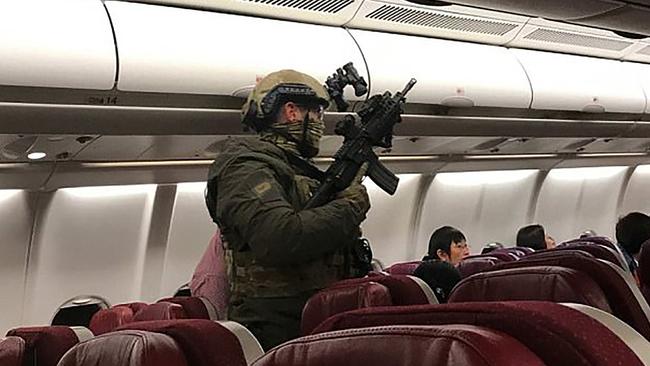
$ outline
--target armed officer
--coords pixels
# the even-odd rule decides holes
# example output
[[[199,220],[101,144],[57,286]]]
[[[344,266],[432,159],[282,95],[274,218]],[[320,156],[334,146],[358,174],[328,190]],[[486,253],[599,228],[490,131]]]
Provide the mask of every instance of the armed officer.
[[[369,197],[359,179],[324,205],[311,209],[301,209],[318,185],[321,172],[307,161],[318,154],[320,140],[324,132],[323,111],[329,104],[329,95],[323,86],[311,76],[292,70],[282,70],[268,75],[257,84],[242,109],[242,122],[259,134],[254,137],[230,138],[223,146],[210,169],[206,202],[214,220],[220,227],[226,247],[226,258],[231,292],[227,318],[247,326],[267,350],[276,345],[299,336],[302,309],[308,298],[317,291],[338,280],[365,275],[366,267],[359,259],[359,227],[370,207]]]

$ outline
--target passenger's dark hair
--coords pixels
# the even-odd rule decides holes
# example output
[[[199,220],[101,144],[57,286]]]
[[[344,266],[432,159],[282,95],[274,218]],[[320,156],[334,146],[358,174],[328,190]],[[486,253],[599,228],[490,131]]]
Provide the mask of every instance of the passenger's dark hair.
[[[481,252],[481,254],[486,254],[498,249],[502,249],[506,247],[501,243],[497,242],[491,242],[493,243],[489,243],[484,246]]]
[[[441,250],[449,255],[451,255],[450,249],[452,242],[459,243],[466,240],[466,239],[462,232],[457,229],[450,226],[443,226],[434,231],[430,237],[428,249],[428,254],[422,260],[427,260],[438,259],[437,250]]]
[[[455,285],[461,280],[461,276],[458,270],[454,266],[447,262],[435,260],[430,261],[424,261],[417,267],[413,273],[413,275],[425,281],[433,291],[437,298],[439,303],[446,303],[451,292]]]
[[[536,224],[523,227],[518,231],[516,241],[516,245],[522,247],[528,247],[537,250],[541,250],[546,249],[545,233],[544,229],[541,225]]]
[[[646,240],[650,239],[650,217],[640,212],[632,212],[619,219],[616,225],[616,238],[619,244],[631,255],[636,255],[640,250],[641,246]]]

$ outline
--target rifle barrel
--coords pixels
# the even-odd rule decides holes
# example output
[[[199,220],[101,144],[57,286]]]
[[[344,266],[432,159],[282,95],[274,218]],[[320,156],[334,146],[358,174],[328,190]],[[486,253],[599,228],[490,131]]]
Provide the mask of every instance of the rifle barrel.
[[[404,88],[401,92],[402,97],[404,97],[412,88],[416,83],[418,81],[414,78],[411,78]]]

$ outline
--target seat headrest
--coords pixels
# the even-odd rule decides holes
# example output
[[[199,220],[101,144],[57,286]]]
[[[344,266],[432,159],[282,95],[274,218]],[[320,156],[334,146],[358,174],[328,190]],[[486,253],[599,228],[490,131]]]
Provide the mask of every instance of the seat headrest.
[[[181,350],[171,337],[163,334],[132,330],[123,331],[105,334],[84,342],[80,343],[67,352],[60,362],[58,366],[84,366],[88,365],[99,366],[189,366]]]
[[[592,254],[596,258],[605,260],[616,265],[629,272],[629,268],[625,262],[624,258],[620,257],[618,253],[612,249],[606,246],[589,242],[580,242],[576,241],[574,242],[569,242],[558,245],[554,250],[580,250]]]
[[[638,358],[629,346],[634,340],[623,340],[605,324],[584,313],[567,305],[548,302],[524,301],[508,301],[506,302],[476,302],[434,305],[405,306],[361,309],[336,315],[323,322],[313,333],[321,333],[349,329],[395,325],[428,325],[465,324],[485,327],[503,332],[518,340],[536,354],[548,365],[597,366],[609,366],[614,364],[641,365]],[[650,346],[640,335],[635,340]],[[617,319],[619,327],[626,324],[610,315],[610,319]]]
[[[449,298],[449,302],[530,300],[579,303],[589,305],[611,313],[611,309],[602,288],[591,278],[583,272],[563,267],[549,266],[536,266],[532,267],[515,268],[479,273],[462,280],[454,289]]]
[[[160,302],[149,305],[136,313],[133,318],[133,322],[146,321],[161,320],[182,319],[187,318],[182,305],[166,302]]]
[[[11,329],[6,336],[13,336],[22,338],[25,342],[25,359],[27,364],[33,364],[34,360],[38,359],[38,366],[56,366],[58,362],[65,353],[82,339],[85,339],[88,334],[93,334],[88,330],[84,332],[76,331],[85,328],[81,327],[52,326],[46,327],[27,327]]]
[[[107,309],[103,309],[94,314],[91,320],[89,327],[95,335],[100,335],[109,332],[122,325],[133,321],[134,313],[131,308],[124,306],[119,306]]]
[[[159,302],[167,302],[181,305],[184,311],[186,318],[191,319],[201,319],[218,320],[216,309],[214,307],[207,299],[199,297],[172,297],[170,298],[165,298],[158,301]]]
[[[470,276],[474,274],[482,272],[502,262],[498,258],[487,255],[481,256],[474,256],[468,257],[460,261],[456,267],[461,275],[461,278],[465,278]]]
[[[388,275],[384,276],[376,276],[350,279],[337,282],[330,286],[331,288],[369,282],[375,282],[387,287],[391,295],[391,300],[394,305],[405,305],[428,304],[432,301],[431,297],[436,298],[430,288],[428,293],[423,289],[420,282],[416,282],[411,276],[405,275]]]
[[[310,298],[303,309],[302,316],[301,330],[303,335],[307,335],[323,321],[335,314],[343,312],[367,307],[380,306],[388,306],[392,305],[391,294],[387,287],[375,282],[367,282],[331,288],[327,288],[317,293]]]
[[[140,330],[165,334],[173,338],[182,350],[189,364],[193,366],[247,366],[246,358],[238,337],[227,328],[213,321],[202,319],[184,319],[180,320],[149,321],[128,323],[117,330]]]
[[[326,333],[297,339],[283,344],[268,352],[254,363],[255,366],[281,366],[306,365],[315,366],[348,365],[403,366],[437,365],[508,366],[513,365],[542,366],[542,361],[529,350],[511,337],[500,332],[480,327],[465,325],[447,325],[443,326],[390,326],[349,330]]]
[[[25,342],[22,338],[16,337],[9,337],[7,338],[0,338],[0,365],[7,366],[22,366],[25,350]]]
[[[410,262],[397,263],[392,265],[385,270],[390,274],[399,275],[412,275],[415,270],[422,262],[420,261],[414,261]]]

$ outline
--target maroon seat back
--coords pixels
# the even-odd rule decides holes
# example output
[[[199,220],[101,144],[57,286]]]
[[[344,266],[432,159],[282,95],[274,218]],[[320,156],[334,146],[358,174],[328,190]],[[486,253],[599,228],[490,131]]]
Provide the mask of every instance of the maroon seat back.
[[[524,247],[511,247],[507,248],[502,248],[494,250],[491,252],[485,254],[498,253],[509,253],[517,257],[518,258],[520,258],[530,253],[530,251],[534,251],[533,249]]]
[[[570,243],[575,242],[587,242],[602,245],[614,250],[618,250],[618,247],[613,241],[606,237],[600,236],[585,236],[585,237],[573,239],[564,242],[559,245],[561,245]]]
[[[585,366],[638,365],[643,364],[624,342],[606,326],[578,310],[559,304],[547,302],[513,302],[502,302],[464,303],[399,307],[369,308],[343,313],[332,317],[320,325],[314,332],[319,333],[347,329],[396,325],[427,325],[466,324],[480,326],[500,331],[516,339],[527,347],[543,360],[546,365],[563,366]]]
[[[183,309],[186,318],[191,319],[201,319],[218,320],[217,312],[213,305],[203,298],[197,297],[172,297],[170,298],[165,298],[158,301],[159,302],[167,302],[180,305]]]
[[[303,335],[307,335],[323,321],[333,315],[347,311],[368,307],[379,306],[388,306],[392,305],[391,294],[387,287],[375,282],[367,282],[363,283],[351,284],[335,287],[325,289],[312,296],[307,302],[303,310],[302,315],[301,330]]]
[[[508,335],[490,329],[468,325],[446,325],[442,326],[390,326],[339,331],[300,338],[283,344],[275,348],[252,364],[256,366],[301,366],[362,365],[385,366],[416,366],[426,365],[445,366],[450,365],[487,366],[508,366],[512,365],[543,366],[543,362],[523,345]]]
[[[131,308],[123,306],[111,307],[113,308],[99,310],[91,319],[89,327],[94,335],[100,335],[111,331],[122,325],[133,321],[134,313]]]
[[[7,334],[8,337],[17,337],[22,338],[25,342],[24,362],[26,365],[45,366],[56,366],[58,362],[61,358],[68,350],[81,341],[91,337],[92,335],[88,329],[81,327],[53,326],[45,327],[29,327],[17,328],[10,330]]]
[[[593,255],[596,258],[605,260],[618,266],[627,271],[630,271],[624,259],[620,257],[614,250],[606,246],[589,242],[585,242],[573,241],[574,242],[563,243],[557,246],[554,250],[581,250]]]
[[[415,270],[423,261],[412,261],[410,262],[397,263],[392,265],[385,270],[387,273],[397,275],[412,275]]]
[[[25,352],[25,342],[22,338],[16,337],[10,337],[6,338],[0,338],[0,365],[5,366],[23,366],[23,360]]]
[[[579,303],[592,306],[611,313],[611,308],[600,286],[585,273],[569,268],[554,266],[537,266],[533,267],[512,268],[483,272],[462,280],[454,289],[450,295],[448,303],[487,301],[497,301],[530,300]]]
[[[147,306],[136,313],[133,318],[133,322],[145,321],[162,320],[183,319],[187,317],[182,306],[178,304],[167,302],[159,302]]]
[[[61,359],[59,366],[151,366],[189,366],[180,348],[172,338],[163,334],[140,331],[127,330],[102,335],[76,345]]]
[[[510,268],[515,268],[544,265],[565,267],[580,271],[591,277],[602,289],[612,310],[612,314],[619,318],[632,327],[645,337],[650,340],[650,322],[648,318],[650,310],[646,301],[629,273],[625,273],[620,267],[606,261],[600,260],[585,252],[578,250],[549,250],[537,252],[527,256],[516,262],[499,264],[489,271]]]
[[[337,282],[330,286],[330,288],[370,282],[375,282],[387,287],[391,295],[391,300],[394,305],[407,305],[428,304],[436,301],[435,296],[430,288],[423,289],[419,280],[407,275],[388,275],[386,276],[376,276],[350,279]]]
[[[236,335],[225,327],[213,321],[202,319],[187,319],[183,320],[174,320],[139,322],[128,323],[117,330],[139,330],[164,334],[174,339],[183,353],[189,365],[194,366],[246,366],[246,359],[241,345]]]
[[[462,279],[470,276],[474,274],[482,272],[502,262],[496,257],[494,257],[488,254],[484,255],[471,256],[466,258],[460,261],[456,267],[460,274]]]
[[[500,260],[501,261],[506,262],[515,261],[519,259],[520,258],[516,255],[512,253],[495,250],[495,251],[485,254],[483,255],[494,257]]]

